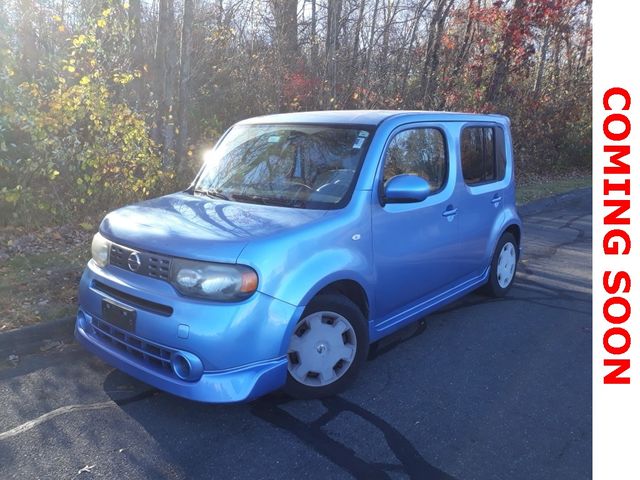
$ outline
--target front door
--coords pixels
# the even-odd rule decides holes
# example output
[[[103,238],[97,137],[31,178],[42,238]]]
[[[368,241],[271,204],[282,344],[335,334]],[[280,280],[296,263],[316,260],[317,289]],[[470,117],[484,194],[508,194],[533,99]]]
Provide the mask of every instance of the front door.
[[[399,174],[413,174],[421,176],[429,182],[432,192],[424,201],[415,203],[390,203],[383,205],[374,202],[372,213],[373,248],[377,277],[375,289],[376,317],[380,320],[389,320],[394,316],[421,302],[455,280],[461,274],[456,259],[458,232],[457,207],[454,201],[456,173],[455,163],[451,162],[445,127],[428,124],[414,125],[400,128],[393,136],[387,145],[383,158],[382,183]],[[374,194],[382,194],[382,185],[379,192]]]

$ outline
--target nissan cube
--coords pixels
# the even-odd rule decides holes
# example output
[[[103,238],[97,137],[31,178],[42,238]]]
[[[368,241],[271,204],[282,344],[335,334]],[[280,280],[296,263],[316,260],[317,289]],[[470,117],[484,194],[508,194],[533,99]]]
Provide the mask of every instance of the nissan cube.
[[[504,296],[513,285],[523,231],[515,204],[514,169],[509,119],[503,116],[419,111],[330,111],[271,115],[244,120],[231,127],[206,156],[200,172],[187,190],[114,210],[103,219],[92,243],[92,256],[80,281],[76,333],[78,341],[109,364],[146,383],[176,395],[201,402],[233,402],[249,400],[281,388],[298,398],[315,398],[339,393],[353,380],[366,359],[371,344],[481,286],[489,295]]]

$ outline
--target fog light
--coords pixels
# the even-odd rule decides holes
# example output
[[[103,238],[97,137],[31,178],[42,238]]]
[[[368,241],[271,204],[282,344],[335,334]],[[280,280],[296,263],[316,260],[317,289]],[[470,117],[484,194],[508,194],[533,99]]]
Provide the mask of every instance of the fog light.
[[[187,381],[195,381],[199,380],[203,372],[203,366],[199,358],[196,356],[187,352],[174,352],[171,356],[171,367],[175,375],[182,380]]]
[[[188,360],[183,355],[178,354],[173,357],[171,363],[172,367],[175,374],[180,378],[184,380],[189,379],[191,372],[191,365]]]

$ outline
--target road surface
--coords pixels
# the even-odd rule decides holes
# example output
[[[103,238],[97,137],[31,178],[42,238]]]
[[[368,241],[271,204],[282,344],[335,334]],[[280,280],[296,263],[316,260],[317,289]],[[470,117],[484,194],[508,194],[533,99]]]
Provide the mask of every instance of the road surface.
[[[268,479],[290,478],[329,479],[351,478],[478,479],[583,479],[591,477],[591,191],[583,189],[559,200],[539,203],[525,215],[525,251],[514,288],[506,299],[493,300],[474,294],[425,319],[423,328],[411,327],[378,347],[354,386],[340,397],[319,401],[294,401],[278,393],[248,404],[215,406],[194,403],[155,391],[106,365],[74,344],[21,358],[15,367],[6,363],[0,370],[0,478],[113,478]]]

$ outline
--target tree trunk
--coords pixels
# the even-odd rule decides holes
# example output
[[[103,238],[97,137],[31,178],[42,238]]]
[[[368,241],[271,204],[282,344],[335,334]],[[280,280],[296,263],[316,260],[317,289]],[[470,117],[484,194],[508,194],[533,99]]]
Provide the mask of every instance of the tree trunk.
[[[444,26],[449,13],[453,5],[453,0],[438,0],[434,14],[430,23],[425,60],[421,77],[422,96],[423,106],[433,104],[437,87],[437,78],[439,63],[441,42],[444,31]]]
[[[327,7],[327,32],[325,48],[326,52],[327,77],[329,85],[329,96],[335,101],[337,93],[337,59],[339,29],[342,5],[342,0],[329,0]]]
[[[560,86],[560,76],[561,70],[560,65],[561,39],[561,35],[557,32],[554,41],[554,52],[553,56],[554,60],[553,67],[554,67],[553,74],[553,84],[556,91]]]
[[[578,70],[582,70],[586,66],[587,62],[587,56],[588,48],[591,42],[591,34],[590,34],[592,26],[591,27],[592,17],[592,2],[587,0],[587,14],[584,27],[583,28],[583,33],[584,37],[582,43],[579,57],[578,62]]]
[[[164,166],[169,166],[170,160],[170,153],[173,148],[174,127],[173,126],[172,109],[174,90],[174,72],[176,61],[175,37],[173,0],[159,0],[158,24],[154,60],[154,93],[158,106],[153,137],[162,147],[162,160]]]
[[[141,31],[141,4],[140,0],[130,0],[128,12],[130,55],[133,67],[141,75],[132,81],[133,90],[134,88],[136,105],[139,107],[146,104],[146,94],[143,77],[145,73],[144,66],[145,66],[144,55]]]
[[[365,0],[360,0],[360,4],[356,23],[354,39],[352,50],[349,73],[348,76],[348,84],[350,96],[349,102],[353,102],[354,88],[354,81],[357,70],[358,70],[360,45],[360,38],[364,14]]]
[[[21,0],[18,4],[19,8],[19,16],[17,32],[17,42],[19,46],[19,57],[21,64],[20,70],[24,81],[34,81],[38,68],[38,60],[39,54],[37,44],[37,34],[32,19],[32,12],[36,11],[32,0]]]
[[[514,33],[516,29],[520,28],[520,24],[523,12],[526,7],[526,0],[516,0],[510,13],[510,17],[503,38],[503,43],[501,51],[497,56],[496,63],[485,97],[488,102],[493,102],[498,98],[507,79],[508,73],[513,47]]]
[[[317,69],[318,61],[318,51],[319,43],[318,45],[317,26],[317,11],[316,0],[311,0],[311,63],[313,67]]]
[[[275,33],[275,41],[282,58],[287,64],[291,65],[293,61],[297,56],[298,50],[298,42],[297,29],[298,25],[297,18],[297,0],[274,0],[272,5],[275,21],[276,32]]]
[[[412,66],[413,46],[416,40],[421,18],[425,9],[432,3],[431,0],[427,3],[426,0],[422,0],[420,4],[416,7],[409,44],[407,50],[408,53],[401,79],[401,83],[400,94],[401,98],[405,98],[409,74]]]
[[[367,47],[366,60],[364,68],[364,72],[365,78],[363,84],[365,88],[365,108],[369,108],[369,100],[370,94],[369,90],[370,86],[371,74],[372,53],[374,49],[374,43],[377,19],[379,0],[375,0],[370,31],[369,34],[369,42]]]
[[[277,80],[276,89],[278,98],[279,110],[284,111],[288,109],[288,99],[285,94],[284,89],[288,77],[297,67],[298,52],[297,19],[297,0],[271,0],[271,10],[273,15],[275,27],[273,37],[276,53],[275,68],[279,72]]]
[[[539,98],[541,91],[543,78],[546,59],[551,33],[551,27],[549,26],[545,31],[543,42],[541,49],[540,56],[540,60],[537,73],[534,87],[534,91],[533,95],[536,100]]]
[[[186,154],[188,137],[189,117],[189,109],[191,93],[190,88],[191,62],[192,38],[192,29],[194,14],[194,0],[184,0],[182,29],[181,36],[180,63],[178,99],[177,125],[178,131],[176,146],[176,164],[180,169],[184,169],[187,156]]]
[[[382,35],[382,46],[380,54],[381,60],[378,71],[379,77],[382,79],[388,80],[389,67],[389,46],[392,27],[399,8],[400,2],[395,2],[388,5],[388,8],[383,8],[384,19],[384,23]],[[386,97],[391,93],[388,89],[391,82],[385,81],[383,84],[379,85],[378,92]]]
[[[473,20],[472,12],[474,0],[469,0],[467,19],[467,23],[466,25],[462,43],[455,58],[454,66],[452,71],[451,78],[456,79],[459,75],[465,62],[470,50],[474,36]]]

